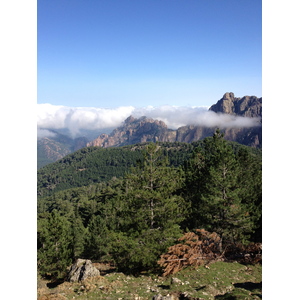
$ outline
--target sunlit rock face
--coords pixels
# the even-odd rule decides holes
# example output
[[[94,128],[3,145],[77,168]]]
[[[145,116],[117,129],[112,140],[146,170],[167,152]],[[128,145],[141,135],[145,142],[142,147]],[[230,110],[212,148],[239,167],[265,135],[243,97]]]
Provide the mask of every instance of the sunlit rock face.
[[[260,147],[262,142],[261,131],[262,99],[255,96],[245,96],[241,98],[236,98],[233,93],[225,93],[223,97],[215,104],[211,106],[209,110],[214,116],[209,115],[215,119],[217,114],[219,118],[223,120],[223,124],[210,126],[194,125],[188,125],[180,127],[176,130],[168,129],[167,125],[162,121],[149,118],[145,116],[140,118],[129,117],[124,121],[123,125],[112,131],[111,135],[101,134],[99,137],[87,144],[87,146],[110,147],[114,147],[138,143],[151,142],[185,142],[189,143],[203,139],[208,136],[212,136],[216,128],[219,126],[224,134],[224,138],[231,141],[235,141],[249,146]],[[250,125],[246,125],[246,119],[251,121]],[[239,118],[240,122],[235,122],[235,118]],[[235,124],[234,126],[227,125],[230,123]]]

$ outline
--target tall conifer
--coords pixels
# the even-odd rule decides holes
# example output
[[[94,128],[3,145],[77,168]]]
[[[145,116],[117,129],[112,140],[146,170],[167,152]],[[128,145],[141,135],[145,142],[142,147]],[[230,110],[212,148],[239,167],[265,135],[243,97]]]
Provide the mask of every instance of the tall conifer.
[[[181,234],[180,225],[185,216],[186,206],[182,197],[176,193],[181,186],[183,181],[183,172],[177,169],[168,166],[168,161],[161,157],[161,152],[157,144],[152,143],[148,145],[144,155],[144,161],[137,167],[132,169],[132,172],[125,177],[124,184],[124,191],[123,200],[126,206],[122,212],[123,225],[122,226],[123,237],[128,236],[127,251],[131,251],[131,245],[135,247],[133,256],[129,257],[128,263],[133,263],[138,268],[156,266],[156,262],[160,254],[164,252]],[[115,254],[116,259],[120,259],[118,253]]]
[[[197,153],[195,153],[194,160],[191,167],[195,171],[191,171],[190,178],[195,174],[196,181],[190,180],[189,185],[195,184],[196,188],[192,197],[192,204],[195,208],[195,212],[192,213],[194,224],[198,227],[203,227],[209,231],[215,231],[220,235],[221,239],[230,242],[243,241],[247,240],[253,229],[253,221],[250,217],[243,199],[244,195],[239,177],[242,175],[241,170],[232,147],[229,144],[223,137],[223,134],[217,129],[213,137],[206,138],[203,143],[203,148]]]
[[[72,244],[71,229],[69,221],[63,216],[60,216],[58,212],[55,210],[48,215],[48,218],[41,219],[38,223],[38,266],[40,271],[43,275],[47,275],[53,278],[62,278],[65,274],[69,265],[72,261]]]

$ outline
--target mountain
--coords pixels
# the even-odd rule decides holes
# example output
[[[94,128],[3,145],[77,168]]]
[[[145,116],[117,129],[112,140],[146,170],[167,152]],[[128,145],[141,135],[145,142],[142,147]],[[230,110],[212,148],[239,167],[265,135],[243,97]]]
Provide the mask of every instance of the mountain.
[[[223,97],[215,104],[211,106],[209,110],[218,113],[227,114],[237,116],[252,118],[260,118],[260,126],[258,126],[247,128],[229,128],[225,129],[224,134],[225,139],[243,144],[249,146],[261,148],[262,146],[262,99],[255,96],[245,96],[241,98],[236,98],[233,93],[225,93]]]
[[[50,136],[38,139],[38,169],[50,163],[54,162],[75,151],[82,148],[93,146],[105,148],[112,147],[117,147],[147,142],[184,142],[189,143],[201,140],[208,136],[212,136],[215,131],[216,127],[208,127],[196,125],[188,125],[180,127],[177,130],[169,129],[163,121],[151,119],[145,116],[137,119],[131,116],[124,121],[123,125],[115,129],[106,130],[99,135],[99,131],[91,130],[79,131],[85,136],[72,138],[67,130],[56,130],[46,129],[53,134]],[[210,111],[221,115],[228,115],[240,117],[257,118],[262,118],[262,99],[255,96],[245,96],[241,98],[236,98],[233,93],[225,93],[222,98],[209,108]],[[258,126],[248,128],[244,127],[236,128],[222,128],[226,140],[233,141],[252,147],[261,148],[262,144],[262,131],[261,124]]]
[[[116,147],[138,143],[149,142],[185,142],[189,143],[203,139],[208,136],[212,136],[215,131],[216,127],[207,127],[196,125],[189,125],[181,127],[176,130],[168,129],[165,123],[161,121],[152,119],[145,116],[137,119],[131,116],[125,120],[123,125],[112,131],[112,134],[102,134],[94,140],[88,143],[87,146],[94,146],[106,148],[109,147]],[[262,114],[262,99],[255,96],[245,96],[241,98],[236,98],[233,93],[225,93],[223,97],[214,105],[208,109],[218,114],[226,114],[243,117],[254,118],[261,118]],[[235,141],[248,146],[257,147],[261,147],[262,142],[261,131],[261,124],[258,126],[250,127],[227,128],[223,129],[225,139],[231,141]]]
[[[176,141],[176,131],[168,129],[166,125],[163,121],[155,120],[148,118],[144,116],[138,119],[131,116],[124,121],[124,125],[112,131],[111,135],[103,134],[101,135],[93,141],[88,143],[87,146],[96,146],[105,148],[110,147],[116,147],[133,144],[139,143],[152,142],[158,142],[156,141],[166,142],[164,141],[172,142]]]
[[[258,98],[255,96],[245,96],[241,98],[236,98],[232,92],[230,93],[225,93],[223,97],[215,104],[211,106],[209,110],[213,111],[217,113],[223,113],[227,114],[253,118],[254,117],[262,117],[262,98]]]
[[[74,138],[74,139],[66,135],[50,129],[47,129],[52,135],[48,137],[44,137],[37,140],[37,165],[38,169],[48,164],[56,161],[60,159],[68,154],[84,147],[85,147],[88,141],[85,137]]]

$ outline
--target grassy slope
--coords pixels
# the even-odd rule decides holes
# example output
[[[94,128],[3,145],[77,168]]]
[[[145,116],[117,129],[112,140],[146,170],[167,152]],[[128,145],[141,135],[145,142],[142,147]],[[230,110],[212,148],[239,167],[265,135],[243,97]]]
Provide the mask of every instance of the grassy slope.
[[[44,288],[39,290],[45,295],[51,293],[57,296],[55,299],[109,299],[113,300],[122,299],[151,299],[156,295],[160,294],[164,296],[173,294],[182,297],[179,299],[202,299],[206,300],[215,299],[261,299],[262,289],[261,285],[262,279],[262,274],[261,265],[244,265],[236,263],[217,262],[209,265],[209,269],[202,266],[195,268],[187,268],[176,274],[169,277],[149,276],[144,275],[136,277],[124,275],[123,273],[112,273],[79,283],[64,283],[53,289]],[[178,283],[171,282],[174,277],[181,281]],[[59,298],[63,296],[66,298]]]

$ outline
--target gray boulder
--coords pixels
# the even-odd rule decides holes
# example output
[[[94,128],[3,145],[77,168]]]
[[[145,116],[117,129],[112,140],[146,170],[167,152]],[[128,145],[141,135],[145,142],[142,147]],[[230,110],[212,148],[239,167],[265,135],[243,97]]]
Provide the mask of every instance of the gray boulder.
[[[81,259],[77,259],[77,261],[72,265],[68,274],[67,279],[70,282],[78,282],[90,277],[100,276],[100,272],[97,268],[93,266],[91,261],[89,260]]]

